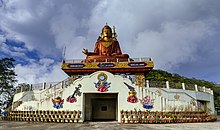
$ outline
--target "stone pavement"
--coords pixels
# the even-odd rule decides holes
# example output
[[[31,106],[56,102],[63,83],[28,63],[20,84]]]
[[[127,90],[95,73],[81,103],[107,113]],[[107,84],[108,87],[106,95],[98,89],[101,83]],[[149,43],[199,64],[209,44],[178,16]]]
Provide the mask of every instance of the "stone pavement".
[[[184,130],[220,130],[220,120],[219,118],[216,122],[196,123],[186,123],[166,124],[120,124],[116,122],[95,122],[75,123],[50,123],[32,122],[27,122],[7,121],[0,121],[0,130],[135,130]]]

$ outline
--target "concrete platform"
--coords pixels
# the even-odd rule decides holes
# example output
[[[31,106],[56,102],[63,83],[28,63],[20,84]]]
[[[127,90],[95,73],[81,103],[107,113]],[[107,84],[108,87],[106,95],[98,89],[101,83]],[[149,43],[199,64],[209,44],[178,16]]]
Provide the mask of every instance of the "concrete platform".
[[[186,123],[166,124],[120,124],[116,122],[95,122],[75,123],[53,123],[29,122],[6,121],[0,121],[0,130],[31,130],[29,129],[36,130],[63,130],[61,129],[70,130],[96,130],[135,130],[133,129],[140,130],[199,130],[197,129],[204,130],[220,130],[220,117],[216,122],[196,123]]]

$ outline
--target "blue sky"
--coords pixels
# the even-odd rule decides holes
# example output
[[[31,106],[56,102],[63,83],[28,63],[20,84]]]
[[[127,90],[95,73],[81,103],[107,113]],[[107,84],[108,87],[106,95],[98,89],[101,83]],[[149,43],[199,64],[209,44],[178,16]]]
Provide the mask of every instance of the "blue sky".
[[[160,69],[179,74],[188,77],[192,77],[220,83],[220,50],[220,30],[220,0],[193,0],[187,1],[165,0],[156,1],[154,0],[141,0],[137,1],[131,0],[101,0],[79,0],[77,1],[69,0],[0,0],[0,58],[7,57],[13,57],[16,61],[15,69],[19,83],[25,82],[29,83],[50,82],[64,80],[67,76],[60,68],[63,49],[66,45],[66,59],[84,59],[85,57],[82,52],[82,48],[87,48],[92,51],[96,40],[101,33],[101,29],[107,21],[110,26],[115,25],[122,52],[129,54],[132,58],[141,57],[151,57],[154,61],[156,69]]]

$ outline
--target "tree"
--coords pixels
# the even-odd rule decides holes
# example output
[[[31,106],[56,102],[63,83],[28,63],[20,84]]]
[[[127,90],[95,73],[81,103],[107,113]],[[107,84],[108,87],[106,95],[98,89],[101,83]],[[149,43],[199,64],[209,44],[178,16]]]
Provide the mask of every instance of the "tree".
[[[15,88],[14,86],[17,81],[15,78],[16,78],[16,75],[14,71],[14,66],[13,62],[16,61],[12,58],[4,58],[0,59],[0,109],[4,109],[10,106],[11,106],[13,98],[14,92],[15,92]]]

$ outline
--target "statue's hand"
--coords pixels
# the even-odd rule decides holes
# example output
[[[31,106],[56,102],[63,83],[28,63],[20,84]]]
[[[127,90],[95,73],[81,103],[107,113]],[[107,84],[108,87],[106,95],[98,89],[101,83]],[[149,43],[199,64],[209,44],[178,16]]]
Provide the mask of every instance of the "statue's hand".
[[[84,49],[84,47],[82,52],[86,55],[88,55],[89,54],[88,49]]]
[[[115,56],[117,55],[117,53],[113,53],[110,55]]]

